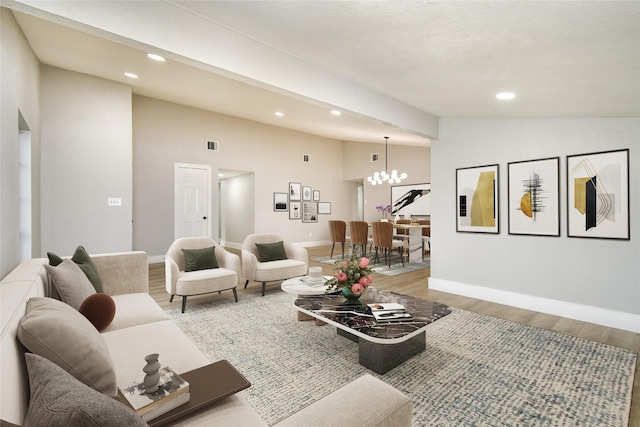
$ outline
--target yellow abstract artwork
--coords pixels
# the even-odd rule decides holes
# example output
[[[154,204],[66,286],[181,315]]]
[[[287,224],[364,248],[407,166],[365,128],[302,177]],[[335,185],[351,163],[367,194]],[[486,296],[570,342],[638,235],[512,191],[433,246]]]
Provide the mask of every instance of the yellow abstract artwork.
[[[494,189],[495,173],[494,171],[480,173],[475,191],[473,195],[473,201],[471,207],[470,217],[472,226],[487,227],[495,227],[496,223],[495,212],[495,193]]]

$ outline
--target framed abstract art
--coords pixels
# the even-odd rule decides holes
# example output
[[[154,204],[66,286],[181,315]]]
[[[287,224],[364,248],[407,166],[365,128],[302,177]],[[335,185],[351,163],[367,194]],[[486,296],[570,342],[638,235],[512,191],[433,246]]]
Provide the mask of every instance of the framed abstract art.
[[[420,184],[399,185],[391,187],[392,210],[391,215],[410,216],[431,216],[431,187],[430,183],[422,183]]]
[[[498,164],[456,169],[456,228],[457,232],[499,233],[499,211],[498,174],[499,170]]]
[[[629,148],[620,150],[609,151],[567,156],[567,225],[569,237],[616,239],[630,240],[629,169]]]
[[[514,162],[508,163],[508,214],[509,234],[552,236],[560,237],[560,204],[559,157],[544,159]]]

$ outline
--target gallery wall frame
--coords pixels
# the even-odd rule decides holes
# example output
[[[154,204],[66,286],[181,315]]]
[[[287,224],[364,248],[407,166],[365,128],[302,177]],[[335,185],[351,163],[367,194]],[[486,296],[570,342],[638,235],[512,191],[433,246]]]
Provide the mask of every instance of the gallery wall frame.
[[[289,204],[289,219],[292,220],[300,220],[302,217],[301,210],[302,212],[301,206],[301,202],[299,201],[290,201]]]
[[[312,199],[312,187],[310,186],[302,186],[302,200],[305,201],[311,201]]]
[[[318,190],[314,190],[313,193],[313,201],[320,201],[320,191]]]
[[[456,232],[490,233],[499,234],[499,167],[497,163],[489,165],[461,168],[456,168]]]
[[[301,184],[297,182],[290,182],[289,185],[289,201],[300,201],[301,199]]]
[[[431,212],[431,187],[430,183],[418,183],[420,184],[397,185],[391,187],[391,192],[392,210],[391,215],[398,215],[402,216],[406,215],[415,216],[430,216]]]
[[[302,223],[313,223],[318,222],[318,202],[302,202]]]
[[[614,150],[572,155],[567,156],[566,162],[567,186],[567,231],[568,237],[611,239],[630,240],[630,226],[629,149]]]
[[[319,202],[318,205],[318,214],[331,214],[331,202]]]
[[[508,183],[508,233],[516,235],[560,236],[560,157],[512,162],[508,163],[507,177]]]
[[[274,192],[274,212],[284,212],[288,211],[288,195],[287,193],[279,192]]]

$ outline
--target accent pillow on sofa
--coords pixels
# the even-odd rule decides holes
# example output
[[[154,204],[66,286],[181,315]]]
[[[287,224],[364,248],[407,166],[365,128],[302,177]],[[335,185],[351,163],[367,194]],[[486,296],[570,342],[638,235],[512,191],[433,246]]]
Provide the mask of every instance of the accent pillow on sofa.
[[[109,326],[115,317],[116,307],[114,300],[109,295],[102,293],[96,293],[84,299],[78,310],[82,314],[93,324],[96,329],[100,332]]]
[[[117,395],[116,376],[111,357],[106,343],[101,335],[91,323],[81,314],[63,302],[50,298],[34,297],[29,299],[26,306],[26,313],[18,327],[17,335],[22,344],[30,351],[46,358],[62,368],[80,381],[109,396],[113,397]]]
[[[284,260],[288,259],[287,255],[285,250],[283,240],[278,242],[270,243],[256,243],[257,248],[260,256],[260,262],[267,262],[280,260]]]
[[[103,293],[102,281],[97,268],[90,256],[83,246],[78,246],[70,259],[77,264],[84,273],[98,293]],[[56,266],[62,262],[63,258],[51,252],[47,252],[47,257],[48,255],[50,265]]]
[[[88,297],[96,293],[95,289],[91,284],[89,280],[79,267],[71,259],[65,259],[58,266],[44,265],[55,287],[63,302],[68,304],[75,309],[78,310],[83,301]]]
[[[183,255],[184,253],[186,263],[185,272],[209,269],[219,268],[215,255],[215,246],[199,249],[182,249]]]
[[[148,426],[132,409],[122,403],[94,390],[78,381],[58,366],[46,359],[34,354],[26,353],[25,358],[29,377],[30,391],[30,401],[25,425],[32,427],[46,426],[50,427],[85,426],[125,427],[134,426]]]

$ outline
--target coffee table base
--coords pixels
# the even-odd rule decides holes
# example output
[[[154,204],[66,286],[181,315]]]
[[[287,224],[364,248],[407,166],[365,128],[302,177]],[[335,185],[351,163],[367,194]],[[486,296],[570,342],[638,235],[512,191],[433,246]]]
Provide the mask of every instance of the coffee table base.
[[[379,374],[384,374],[414,356],[418,354],[426,349],[426,333],[419,334],[405,341],[394,344],[378,344],[358,337],[348,332],[341,329],[337,329],[338,334],[351,340],[359,344],[359,363],[369,369]]]

